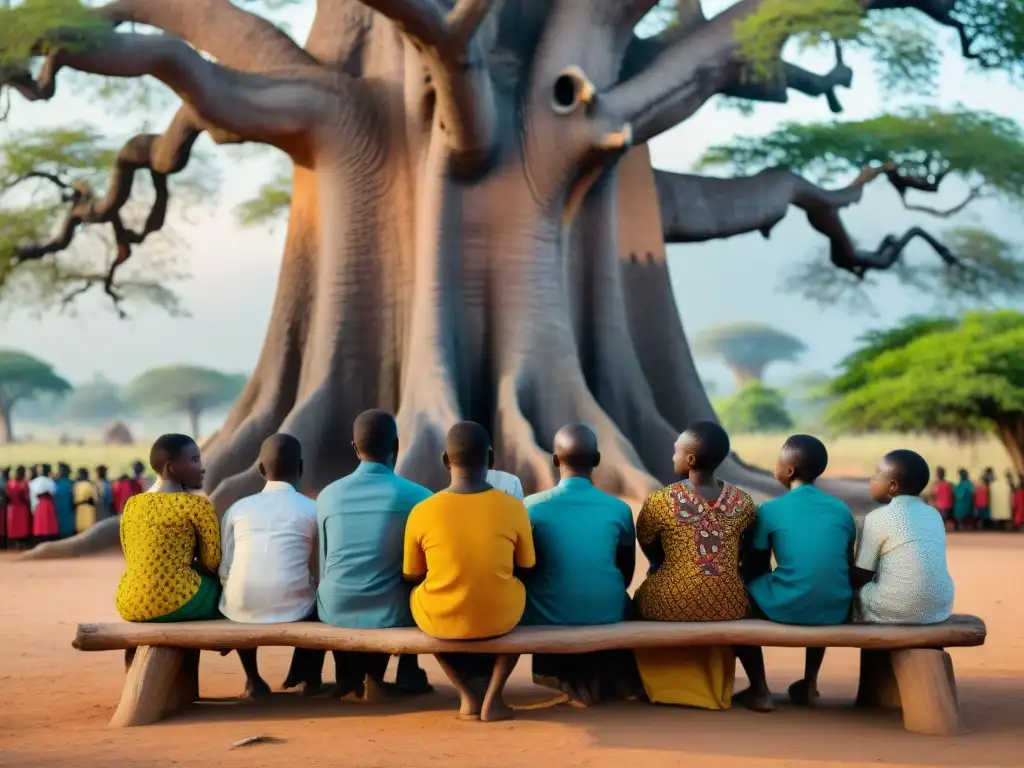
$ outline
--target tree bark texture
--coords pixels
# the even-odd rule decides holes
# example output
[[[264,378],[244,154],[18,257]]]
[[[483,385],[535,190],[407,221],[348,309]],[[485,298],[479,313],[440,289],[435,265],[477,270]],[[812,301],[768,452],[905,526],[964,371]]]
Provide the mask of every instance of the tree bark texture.
[[[8,444],[14,441],[14,436],[11,419],[11,411],[14,403],[4,402],[0,402],[0,444]]]
[[[598,433],[604,459],[596,479],[602,488],[636,501],[671,478],[672,442],[694,420],[715,418],[690,354],[666,268],[665,242],[691,242],[772,228],[792,204],[803,208],[822,233],[880,170],[867,172],[852,187],[830,193],[784,170],[735,181],[653,172],[645,140],[690,116],[714,95],[737,88],[744,76],[731,29],[760,3],[745,0],[714,19],[689,12],[686,25],[640,46],[631,29],[654,0],[457,0],[321,0],[305,48],[296,44],[269,23],[222,0],[118,0],[101,10],[116,28],[69,50],[52,45],[38,76],[6,73],[7,83],[31,100],[50,98],[62,67],[120,77],[154,76],[184,100],[174,125],[160,138],[169,148],[206,130],[216,142],[265,142],[287,152],[294,164],[294,189],[279,283],[263,349],[250,381],[222,427],[204,445],[207,491],[220,511],[262,485],[255,464],[260,441],[279,430],[300,438],[307,459],[303,491],[311,495],[355,467],[350,445],[351,422],[363,409],[383,408],[398,414],[401,474],[436,489],[448,482],[440,459],[445,431],[458,420],[473,419],[490,429],[499,467],[519,475],[527,492],[541,490],[556,482],[549,455],[555,431],[568,422],[588,422]],[[731,456],[721,475],[762,497],[779,491],[774,479]],[[171,164],[141,157],[124,171],[170,175],[183,168],[190,142]],[[864,484],[845,480],[830,487],[861,510],[869,503]],[[115,31],[119,22],[149,23],[168,34],[141,36]]]

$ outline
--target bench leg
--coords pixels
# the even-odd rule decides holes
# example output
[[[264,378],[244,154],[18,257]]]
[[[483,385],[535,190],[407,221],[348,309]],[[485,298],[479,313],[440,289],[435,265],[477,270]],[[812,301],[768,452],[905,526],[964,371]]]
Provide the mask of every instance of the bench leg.
[[[140,647],[135,655],[127,674],[120,702],[110,723],[110,727],[127,727],[153,724],[198,700],[198,677],[199,651],[160,647]]]
[[[860,660],[860,677],[856,703],[858,707],[887,709],[901,709],[901,701],[889,651],[862,650]]]
[[[942,650],[927,649],[897,650],[891,653],[892,664],[898,686],[903,709],[904,726],[907,731],[931,735],[954,735],[964,732],[960,711],[951,657]]]
[[[482,722],[491,722],[514,719],[514,710],[503,702],[504,687],[519,659],[519,654],[497,655],[490,681],[484,698],[480,716]]]

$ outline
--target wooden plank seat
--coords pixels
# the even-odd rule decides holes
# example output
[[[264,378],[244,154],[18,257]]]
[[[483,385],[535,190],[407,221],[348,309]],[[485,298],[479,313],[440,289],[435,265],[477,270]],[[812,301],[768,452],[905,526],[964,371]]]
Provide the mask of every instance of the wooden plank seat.
[[[471,690],[446,663],[441,665],[461,695],[460,715],[488,720],[504,719],[512,714],[502,701],[503,688],[520,655],[536,653],[563,654],[618,649],[724,645],[757,645],[775,647],[848,647],[862,649],[858,706],[902,709],[904,725],[907,731],[937,735],[957,734],[963,728],[951,659],[944,648],[983,645],[986,635],[985,622],[974,616],[956,615],[943,624],[923,626],[857,624],[823,627],[792,626],[757,620],[692,623],[631,622],[591,627],[522,627],[501,638],[479,641],[445,641],[434,639],[413,628],[365,630],[339,628],[317,623],[254,625],[218,621],[171,624],[109,623],[79,625],[73,646],[81,651],[137,650],[129,668],[121,700],[110,724],[115,727],[151,724],[198,700],[199,651],[276,646],[398,654],[489,653],[498,655],[487,692]]]

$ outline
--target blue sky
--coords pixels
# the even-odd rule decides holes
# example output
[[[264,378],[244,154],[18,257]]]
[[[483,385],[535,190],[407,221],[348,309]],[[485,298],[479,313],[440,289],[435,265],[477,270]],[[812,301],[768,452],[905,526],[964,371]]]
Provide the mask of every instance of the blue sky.
[[[236,371],[249,371],[257,359],[269,316],[282,250],[284,228],[239,229],[232,216],[232,208],[267,177],[269,161],[215,148],[204,137],[202,147],[220,158],[224,183],[215,205],[174,221],[183,242],[181,268],[192,276],[179,289],[190,318],[169,318],[158,310],[136,311],[127,322],[118,319],[99,295],[82,300],[73,315],[50,312],[39,318],[15,312],[0,325],[0,346],[28,348],[52,361],[64,375],[79,382],[99,372],[122,382],[150,366],[183,361]],[[687,332],[692,332],[727,321],[764,321],[789,330],[805,340],[810,349],[797,365],[779,365],[768,377],[781,383],[799,371],[826,371],[841,358],[864,329],[888,325],[908,314],[934,310],[935,302],[883,278],[871,294],[876,314],[853,313],[846,306],[824,307],[781,290],[786,273],[825,244],[796,209],[766,240],[755,234],[700,245],[672,246],[669,251],[673,284]],[[793,94],[787,105],[760,105],[750,118],[709,105],[690,120],[652,141],[654,165],[671,170],[686,171],[707,146],[736,135],[764,133],[784,122],[832,119],[825,102]],[[918,221],[939,231],[955,223],[984,224],[1005,238],[1024,240],[1020,211],[986,201],[953,221],[938,222],[904,212],[895,193],[882,180],[870,186],[863,202],[843,215],[853,235],[869,245]],[[936,27],[937,40],[949,53],[942,68],[938,95],[926,101],[948,107],[960,103],[1024,121],[1024,98],[1003,75],[972,73],[955,55],[951,34]],[[49,104],[27,104],[15,98],[12,113],[0,132],[78,121],[94,124],[119,136],[138,124],[111,119],[110,108],[64,90]],[[854,54],[846,57],[855,70],[854,88],[840,92],[844,119],[863,119],[912,102],[880,93],[873,75],[874,64]],[[799,62],[816,71],[828,71],[831,56],[812,52],[799,55]],[[289,23],[298,40],[303,39],[312,13],[303,10],[290,13]],[[710,363],[702,367],[707,375],[725,384],[729,380],[723,368]],[[961,191],[951,184],[933,203],[956,202]],[[688,291],[688,285],[706,286],[715,281],[722,287],[720,292]],[[935,258],[925,249],[911,251],[911,259]],[[729,5],[713,0],[706,7]]]

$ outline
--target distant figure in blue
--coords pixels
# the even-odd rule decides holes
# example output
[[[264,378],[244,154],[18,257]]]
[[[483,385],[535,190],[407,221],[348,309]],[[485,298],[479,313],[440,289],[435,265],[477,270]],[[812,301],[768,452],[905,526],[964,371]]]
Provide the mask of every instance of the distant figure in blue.
[[[76,534],[76,522],[73,489],[74,482],[71,478],[71,467],[65,463],[59,463],[58,468],[58,476],[55,481],[56,489],[54,500],[58,522],[59,538],[66,538]]]
[[[634,576],[636,537],[630,505],[596,488],[591,478],[600,461],[597,437],[590,428],[580,423],[565,426],[555,435],[553,463],[562,478],[555,488],[526,498],[538,563],[526,578],[527,604],[521,624],[544,625],[595,625],[615,623],[628,618],[630,606],[627,590]],[[599,696],[601,672],[614,664],[608,654],[534,655],[534,677],[556,679],[562,690],[582,704],[594,703]]]
[[[361,462],[354,473],[327,486],[317,497],[317,517],[319,530],[321,575],[318,590],[318,617],[326,624],[351,628],[415,627],[409,604],[411,586],[402,579],[405,525],[412,507],[431,496],[430,490],[394,474],[399,451],[397,426],[392,415],[379,409],[361,413],[354,422],[352,446]],[[355,691],[372,698],[374,688],[380,687],[391,655],[379,653],[334,652],[340,696]],[[423,693],[432,690],[415,656],[402,656],[399,660],[396,688],[402,693]]]

